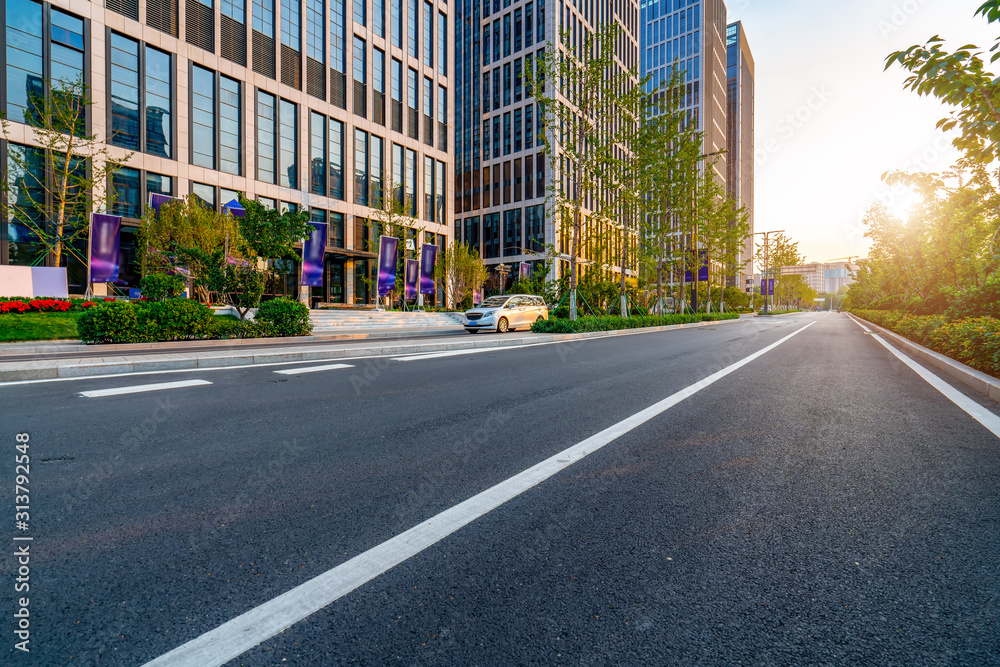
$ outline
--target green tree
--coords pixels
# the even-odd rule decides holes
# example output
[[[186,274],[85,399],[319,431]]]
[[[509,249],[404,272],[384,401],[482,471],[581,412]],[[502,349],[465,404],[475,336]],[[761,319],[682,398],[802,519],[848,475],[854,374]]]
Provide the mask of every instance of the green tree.
[[[395,281],[393,290],[389,293],[390,303],[396,303],[398,296],[404,292],[405,274],[405,260],[419,258],[421,236],[426,227],[419,225],[412,215],[416,205],[406,194],[401,184],[395,183],[391,189],[392,195],[384,196],[377,190],[372,191],[370,197],[372,203],[373,217],[368,223],[369,236],[368,247],[369,252],[379,253],[380,236],[390,236],[398,239]],[[377,289],[377,276],[362,279],[373,294]]]
[[[540,134],[546,155],[556,174],[548,186],[562,240],[567,242],[561,254],[569,260],[569,307],[571,320],[577,317],[577,288],[581,259],[585,250],[597,245],[596,226],[589,223],[584,212],[586,202],[599,200],[602,194],[602,176],[606,176],[613,162],[620,124],[615,122],[622,93],[635,85],[632,75],[617,64],[614,55],[620,29],[613,22],[595,33],[586,32],[578,45],[568,32],[560,36],[560,48],[545,49],[544,56],[536,61],[537,72],[533,87],[543,120],[543,130]]]
[[[444,282],[446,303],[453,304],[454,308],[461,309],[464,302],[471,297],[474,290],[482,287],[487,277],[487,270],[478,253],[475,249],[471,249],[464,244],[453,241],[447,248],[443,255],[438,257],[435,268],[435,277]]]
[[[72,255],[87,267],[86,251],[81,248],[88,235],[90,213],[110,209],[116,197],[114,190],[108,187],[112,176],[132,158],[131,151],[123,157],[113,157],[103,139],[86,131],[85,118],[92,103],[88,88],[81,78],[74,81],[62,80],[48,82],[46,95],[30,94],[26,120],[33,131],[33,145],[23,149],[8,145],[7,158],[8,175],[0,181],[0,211],[6,218],[26,227],[37,240],[41,252],[23,259],[28,263],[39,265],[49,255],[54,266],[67,266],[66,255]],[[12,131],[9,122],[4,118],[2,124],[4,138],[11,143]]]

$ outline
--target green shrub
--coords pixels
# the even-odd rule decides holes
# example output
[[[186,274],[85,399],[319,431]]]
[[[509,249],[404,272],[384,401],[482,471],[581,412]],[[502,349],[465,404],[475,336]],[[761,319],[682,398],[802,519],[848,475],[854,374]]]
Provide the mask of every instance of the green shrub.
[[[180,340],[194,338],[201,338],[209,335],[212,329],[212,309],[193,300],[185,299],[173,299],[149,304],[146,316],[155,324],[158,330],[160,340]]]
[[[154,273],[143,277],[140,281],[140,286],[144,297],[151,301],[161,301],[178,297],[183,294],[185,287],[184,279],[179,276],[175,276],[162,273]]]
[[[269,328],[271,335],[282,336],[294,336],[309,335],[313,329],[309,317],[309,309],[303,304],[297,301],[282,297],[261,303],[254,317],[255,322],[266,329]]]
[[[145,321],[139,317],[137,311],[130,303],[121,301],[107,301],[84,311],[77,322],[78,334],[84,343],[128,343],[141,342],[149,332],[146,330]]]
[[[971,318],[985,317],[1000,318],[1000,282],[993,282],[953,296],[951,305],[946,312],[946,316],[949,321]]]
[[[734,313],[714,314],[677,314],[662,316],[639,316],[624,318],[617,316],[589,317],[582,317],[574,321],[566,319],[554,318],[534,323],[531,330],[537,333],[578,333],[619,330],[696,323],[705,321],[710,322],[723,320],[738,319],[739,315]]]

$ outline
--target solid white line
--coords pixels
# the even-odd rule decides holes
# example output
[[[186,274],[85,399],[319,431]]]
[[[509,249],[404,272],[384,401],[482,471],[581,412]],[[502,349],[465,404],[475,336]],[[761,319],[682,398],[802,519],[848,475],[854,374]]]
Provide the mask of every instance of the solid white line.
[[[522,349],[565,342],[567,341],[552,341],[548,342],[516,346],[508,346],[445,351],[429,353],[420,353],[412,355],[392,357],[392,361],[415,361],[456,356],[489,352],[494,352],[506,350]]]
[[[587,456],[740,368],[762,356],[811,326],[811,322],[774,343],[520,473],[302,584],[147,663],[147,667],[185,666],[198,667],[222,665],[364,584]]]
[[[852,320],[907,366],[934,388],[1000,439],[1000,417],[970,398],[912,359],[904,355],[880,336],[851,315]]]
[[[273,372],[278,374],[293,375],[322,371],[333,370],[347,368],[353,368],[354,366],[350,364],[342,364],[338,363],[312,367],[287,369],[274,371]]]
[[[207,385],[211,385],[211,382],[203,380],[186,380],[182,381],[131,386],[80,392],[80,395],[86,397],[101,397],[155,391],[196,386]]]

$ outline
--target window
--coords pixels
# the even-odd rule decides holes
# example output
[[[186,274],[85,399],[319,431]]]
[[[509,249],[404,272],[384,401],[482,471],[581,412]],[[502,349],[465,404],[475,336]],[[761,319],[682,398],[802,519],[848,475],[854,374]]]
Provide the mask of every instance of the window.
[[[257,90],[257,180],[272,183],[276,182],[275,172],[276,162],[276,101],[274,96],[259,90]]]
[[[526,221],[525,222],[525,246],[528,251],[540,252],[544,250],[544,205],[528,206],[525,210]]]
[[[417,178],[417,155],[415,151],[407,148],[406,151],[405,174],[405,196],[408,203],[408,214],[412,217],[417,217],[417,189],[418,185]]]
[[[491,108],[490,85],[490,78],[487,72],[487,74],[483,76],[483,112],[488,113]]]
[[[346,17],[345,0],[331,0],[330,12],[331,16],[330,40],[331,48],[331,60],[330,65],[335,71],[346,74]]]
[[[528,105],[525,109],[525,148],[531,148],[533,145],[533,105]]]
[[[522,60],[519,58],[514,61],[514,103],[522,101]]]
[[[530,47],[533,43],[533,26],[534,28],[533,19],[533,2],[528,2],[525,6],[525,34],[524,43],[525,47]]]
[[[514,153],[518,152],[522,150],[522,109],[516,109],[514,113]]]
[[[443,125],[447,124],[447,90],[444,86],[438,85],[438,122]]]
[[[252,25],[253,29],[269,38],[274,38],[274,7],[273,0],[253,0],[253,14]]]
[[[282,26],[281,43],[297,51],[301,51],[301,15],[300,17],[301,6],[299,0],[281,0],[281,22]]]
[[[514,32],[513,39],[514,42],[513,46],[513,50],[515,53],[521,50],[522,46],[522,8],[518,8],[514,10],[514,24],[513,28]]]
[[[43,16],[41,4],[30,0],[7,0],[6,5],[6,71],[7,113],[8,119],[23,122],[33,114],[34,105],[31,97],[43,95],[43,39],[42,20]]]
[[[366,73],[367,71],[367,57],[366,44],[365,40],[355,35],[354,38],[354,52],[353,57],[354,65],[353,72],[355,81],[363,84],[367,83]]]
[[[243,0],[222,0],[221,5],[221,14],[228,17],[243,25],[245,22],[245,4]]]
[[[214,186],[207,184],[193,182],[191,185],[191,193],[201,199],[202,201],[208,208],[215,209],[217,204],[216,191]]]
[[[196,65],[192,65],[191,80],[191,126],[192,130],[191,145],[191,164],[215,170],[215,72]]]
[[[446,168],[445,163],[441,161],[437,161],[435,192],[436,200],[435,204],[436,212],[436,219],[440,225],[446,223],[445,195],[446,193],[445,186],[445,182]]]
[[[503,230],[503,256],[514,256],[522,254],[521,247],[522,226],[521,213],[521,209],[517,209],[504,211]]]
[[[148,46],[141,49],[140,42],[112,33],[109,46],[111,63],[111,99],[112,103],[110,143],[132,150],[146,152],[164,157],[171,157],[172,131],[171,56]],[[145,73],[140,82],[140,54],[145,54]],[[140,108],[145,108],[145,113],[140,117]],[[145,146],[140,143],[144,136]]]
[[[536,25],[537,29],[536,42],[541,42],[545,40],[545,0],[537,0],[537,6],[538,10],[537,15],[537,21]]]
[[[503,114],[503,154],[508,156],[511,152],[511,114],[509,112]]]
[[[326,117],[315,112],[310,112],[310,193],[326,196],[327,192],[326,178],[327,174],[327,143],[326,132],[327,126]]]
[[[430,78],[424,77],[423,104],[423,112],[426,117],[433,120],[434,115],[433,92],[433,82]]]
[[[356,204],[369,205],[368,178],[369,180],[368,167],[368,134],[361,130],[355,129],[355,195],[354,200]]]
[[[500,142],[501,138],[500,131],[500,116],[498,115],[493,118],[493,158],[500,158]]]
[[[483,55],[483,64],[487,66],[490,62],[490,28],[488,22],[482,29]]]
[[[241,82],[225,76],[220,76],[219,89],[219,142],[220,146],[219,165],[220,170],[235,175],[242,175],[242,155]]]
[[[115,194],[115,199],[111,209],[111,214],[131,218],[140,218],[142,213],[142,200],[140,171],[132,168],[121,168],[112,175],[112,188]]]
[[[84,20],[52,7],[50,19],[50,78],[53,83],[61,81],[73,82],[80,78],[83,72],[85,46],[83,33],[84,25]]]
[[[325,62],[325,36],[324,23],[325,13],[324,0],[307,0],[307,56],[313,60],[320,63]]]
[[[376,92],[383,94],[385,93],[385,53],[381,49],[375,48],[373,51],[373,85]]]
[[[391,0],[391,37],[392,45],[402,48],[403,21],[402,16],[402,4],[403,0]]]
[[[434,64],[434,50],[435,52],[433,37],[434,16],[433,5],[429,2],[424,2],[424,14],[423,37],[424,47],[423,51],[424,55],[423,63],[431,68]]]
[[[329,188],[329,196],[339,200],[344,200],[343,166],[344,160],[343,144],[344,126],[340,121],[329,118],[329,173],[330,177]]]
[[[503,18],[503,53],[504,57],[511,55],[511,16],[508,12]]]
[[[498,67],[493,70],[493,109],[495,110],[500,108],[500,97],[501,93],[500,78],[500,68]]]
[[[426,156],[424,158],[424,219],[431,222],[435,222],[434,191],[434,165],[435,161],[431,158]]]
[[[408,11],[409,11],[408,22],[408,44],[407,46],[409,55],[413,57],[419,57],[418,33],[419,25],[419,4],[420,0],[409,0]]]
[[[344,248],[344,218],[343,213],[331,212],[328,233],[328,245],[333,247]]]
[[[173,179],[169,176],[147,172],[146,177],[146,193],[155,193],[173,196]],[[144,202],[148,199],[144,197],[142,201]]]
[[[373,207],[380,207],[382,203],[384,171],[384,139],[375,135],[370,135],[369,167],[370,171],[369,180],[369,189]]]
[[[367,26],[367,17],[366,13],[367,7],[367,0],[354,0],[354,21],[362,26]]]
[[[401,103],[403,98],[402,95],[402,63],[396,59],[392,59],[391,88],[391,93],[392,99]]]
[[[511,104],[511,63],[507,63],[503,65],[503,105],[507,106]]]
[[[377,36],[385,38],[385,0],[373,0],[374,26],[374,31]]]
[[[438,18],[438,70],[441,75],[447,75],[447,50],[448,46],[447,33],[447,16],[443,13],[439,13]]]
[[[280,131],[279,162],[280,168],[278,176],[278,185],[291,188],[297,188],[297,108],[295,104],[282,99],[280,103],[279,124]]]
[[[419,108],[419,103],[418,76],[416,70],[409,68],[408,71],[408,103],[410,108],[416,112]]]
[[[394,143],[392,146],[393,153],[392,174],[394,193],[394,200],[401,206],[406,206],[405,193],[403,184],[404,178],[404,155],[402,146]]]

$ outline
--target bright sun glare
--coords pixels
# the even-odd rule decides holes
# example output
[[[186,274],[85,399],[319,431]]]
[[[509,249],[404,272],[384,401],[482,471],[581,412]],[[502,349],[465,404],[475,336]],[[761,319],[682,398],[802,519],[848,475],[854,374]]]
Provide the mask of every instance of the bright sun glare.
[[[912,207],[920,202],[920,196],[910,188],[901,185],[897,185],[882,199],[889,214],[905,221],[909,219]]]

